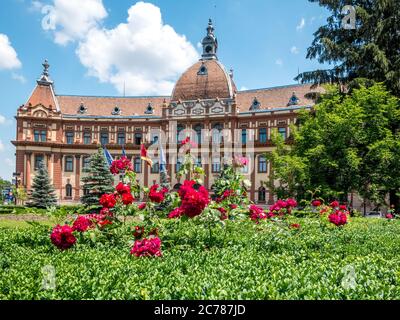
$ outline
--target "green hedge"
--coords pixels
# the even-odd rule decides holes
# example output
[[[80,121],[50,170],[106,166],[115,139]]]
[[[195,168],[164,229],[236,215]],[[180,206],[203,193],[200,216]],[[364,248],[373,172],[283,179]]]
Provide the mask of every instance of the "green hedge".
[[[226,233],[214,229],[211,243],[208,231],[197,226],[191,222],[167,221],[163,223],[163,258],[133,258],[129,253],[132,237],[128,227],[125,233],[107,244],[79,244],[69,251],[61,252],[51,245],[49,238],[50,228],[42,226],[22,230],[0,229],[0,299],[400,299],[400,256],[398,252],[400,245],[400,221],[388,221],[381,219],[355,219],[343,228],[327,225],[316,219],[297,219],[301,226],[300,231],[290,230],[284,224],[270,223],[257,225],[251,222],[229,224]],[[42,290],[42,268],[48,265],[54,266],[56,273],[56,290]],[[341,283],[348,267],[354,269],[356,284],[354,288],[346,288]]]
[[[19,215],[20,214],[44,214],[48,213],[48,209],[42,209],[24,206],[8,205],[0,205],[0,215],[3,214],[15,214]],[[63,205],[55,208],[60,212],[58,213],[66,213],[64,214],[72,213],[83,210],[83,206],[81,205]]]

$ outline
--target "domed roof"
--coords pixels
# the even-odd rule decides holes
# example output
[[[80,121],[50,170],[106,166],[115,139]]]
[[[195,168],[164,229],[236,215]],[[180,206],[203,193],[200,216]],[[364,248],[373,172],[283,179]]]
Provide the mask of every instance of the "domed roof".
[[[172,94],[172,101],[176,101],[180,100],[182,101],[202,99],[229,98],[233,98],[234,93],[237,91],[234,83],[230,75],[226,71],[223,65],[217,59],[206,60],[202,59],[191,67],[185,72],[183,74],[177,82]]]

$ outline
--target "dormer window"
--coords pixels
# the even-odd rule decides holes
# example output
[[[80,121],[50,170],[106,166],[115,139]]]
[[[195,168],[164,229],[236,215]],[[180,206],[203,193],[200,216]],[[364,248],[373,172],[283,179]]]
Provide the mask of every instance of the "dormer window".
[[[207,67],[203,64],[205,63],[203,63],[200,68],[197,74],[200,75],[207,75],[208,73]]]
[[[259,110],[261,106],[261,104],[256,97],[255,97],[250,108],[250,110]]]
[[[153,107],[151,103],[149,103],[146,109],[145,114],[153,114],[154,112],[154,111]]]
[[[288,106],[298,105],[299,101],[298,97],[297,97],[295,92],[294,91],[289,101]]]
[[[85,114],[87,111],[87,107],[82,103],[81,103],[78,109],[78,112],[81,114]]]
[[[120,115],[121,113],[121,109],[117,106],[115,107],[114,108],[112,112],[112,115]]]

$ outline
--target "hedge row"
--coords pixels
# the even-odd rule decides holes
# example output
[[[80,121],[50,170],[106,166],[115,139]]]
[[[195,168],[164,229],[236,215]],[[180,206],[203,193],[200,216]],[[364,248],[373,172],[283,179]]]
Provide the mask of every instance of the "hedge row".
[[[128,227],[124,235],[112,240],[107,244],[79,244],[71,250],[62,252],[53,247],[49,240],[50,229],[43,226],[30,228],[26,230],[0,229],[0,299],[400,299],[400,257],[398,253],[400,242],[400,221],[356,219],[344,228],[326,226],[317,219],[302,219],[300,231],[287,229],[285,225],[274,223],[259,225],[249,222],[229,225],[226,233],[214,229],[211,243],[209,233],[190,222],[169,221],[164,223],[166,230],[173,230],[163,234],[163,258],[135,258],[129,255],[132,237]],[[56,290],[42,290],[43,266],[53,266],[56,273]],[[342,284],[350,270],[354,271],[353,284],[350,288]]]

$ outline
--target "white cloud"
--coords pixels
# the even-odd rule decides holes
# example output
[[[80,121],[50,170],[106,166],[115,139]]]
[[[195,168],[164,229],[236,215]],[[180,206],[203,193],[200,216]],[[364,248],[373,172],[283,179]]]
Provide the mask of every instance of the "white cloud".
[[[17,56],[17,54],[15,50],[11,45],[11,44],[7,35],[3,34],[0,33],[0,70],[3,69],[8,69],[8,70],[20,68],[22,65],[20,61]]]
[[[297,31],[298,29],[298,31],[303,29],[305,26],[305,18],[302,18],[299,24],[296,28]]]
[[[12,73],[12,79],[16,80],[22,83],[26,83],[26,79],[23,75],[16,73]]]
[[[283,60],[279,58],[275,61],[275,63],[276,65],[281,66],[283,65]]]
[[[188,67],[198,59],[198,53],[191,43],[182,35],[177,34],[172,27],[163,23],[160,9],[151,3],[138,2],[129,9],[127,22],[120,24],[113,29],[92,28],[88,33],[85,39],[80,42],[77,52],[81,62],[88,70],[89,75],[97,77],[102,82],[111,82],[121,94],[125,83],[126,93],[132,95],[157,94],[171,94],[176,78]]]
[[[42,28],[45,30],[54,32],[54,41],[58,44],[65,45],[73,41],[83,39],[91,29],[98,28],[102,20],[107,16],[107,12],[103,5],[102,0],[54,0],[53,5],[49,5],[41,6],[41,3],[37,1],[34,7],[41,8],[41,13],[45,15],[42,20]]]
[[[0,124],[5,124],[7,120],[6,119],[3,115],[0,114]]]
[[[0,139],[0,151],[4,151],[5,147],[2,141]]]
[[[242,86],[239,91],[244,91],[248,90],[248,88],[244,86]]]
[[[290,52],[293,54],[298,54],[299,53],[299,49],[295,46],[293,46],[292,48],[291,46]]]

